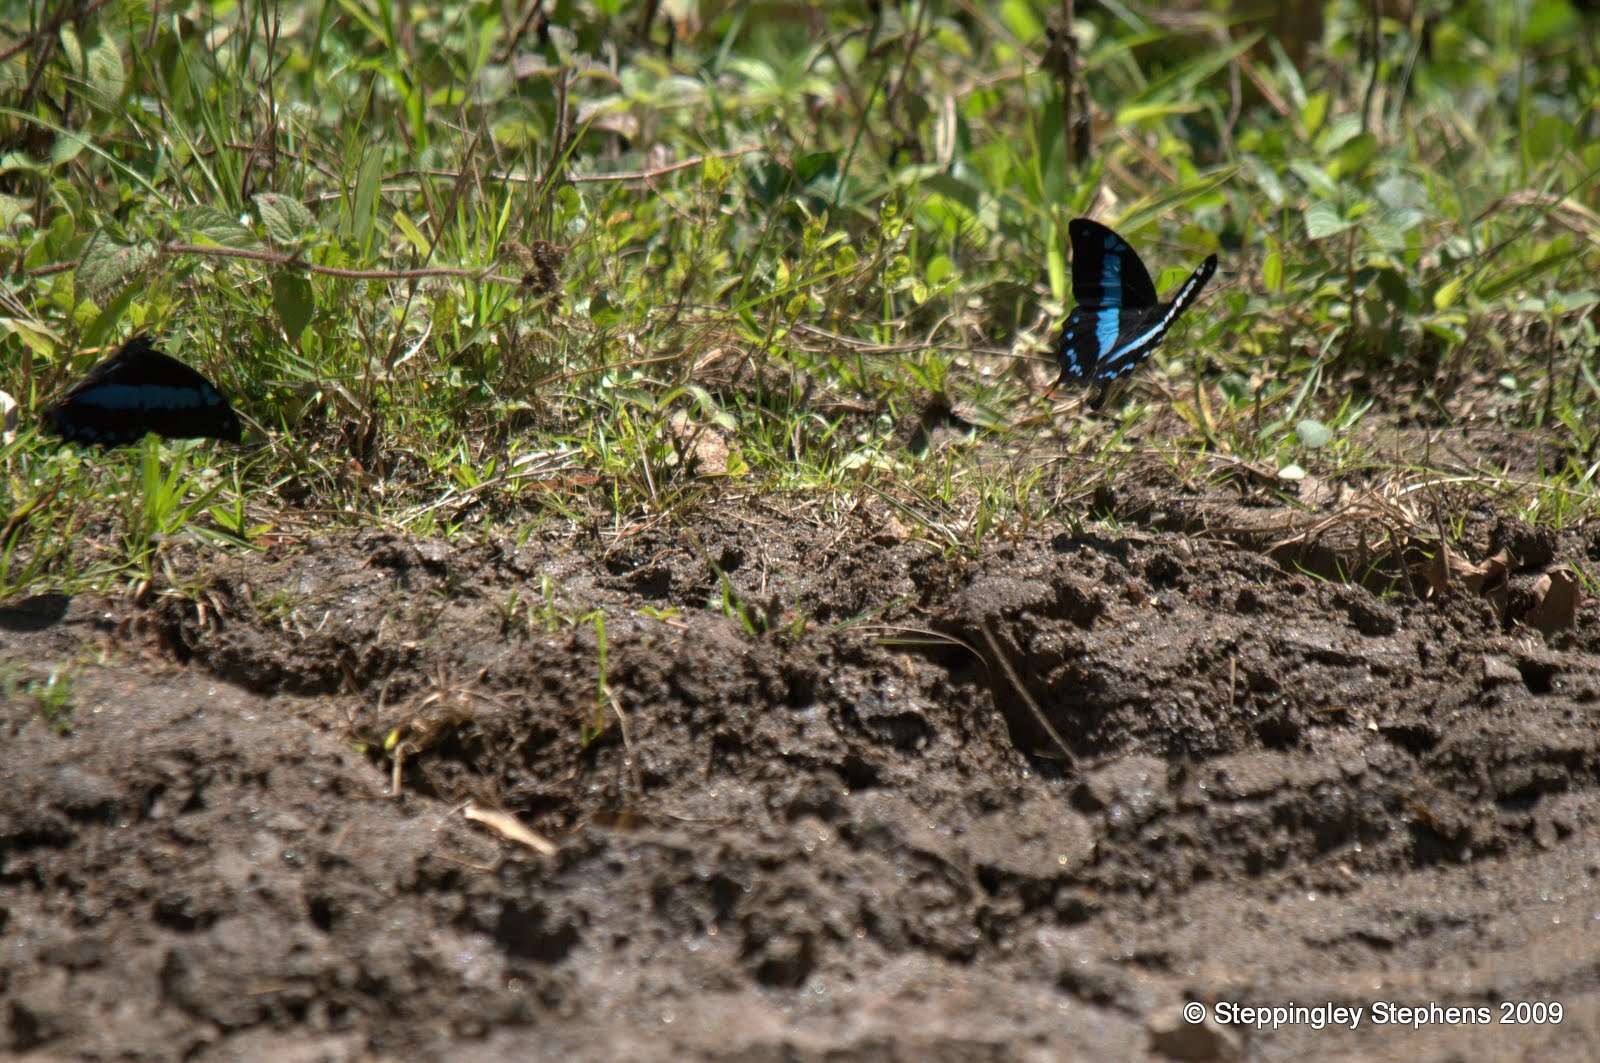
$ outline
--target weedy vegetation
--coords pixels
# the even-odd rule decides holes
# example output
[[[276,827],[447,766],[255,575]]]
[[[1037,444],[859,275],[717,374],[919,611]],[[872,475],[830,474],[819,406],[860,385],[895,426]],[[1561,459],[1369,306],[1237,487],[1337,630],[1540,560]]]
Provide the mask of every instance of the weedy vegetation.
[[[1306,481],[1461,507],[1482,496],[1532,522],[1564,526],[1593,517],[1600,450],[1595,278],[1600,272],[1600,32],[1567,0],[1405,4],[1336,0],[1292,18],[1253,17],[1244,4],[1100,5],[1034,0],[814,4],[579,1],[412,4],[365,0],[292,4],[20,4],[0,33],[0,366],[24,417],[0,452],[0,597],[149,582],[174,540],[234,552],[324,527],[378,525],[431,536],[580,524],[615,538],[729,492],[837,512],[870,495],[887,501],[908,534],[955,552],[1045,521],[1080,527],[1100,490],[1134,474],[1204,484],[1246,465],[1288,498]],[[1114,225],[1175,283],[1207,252],[1222,256],[1221,274],[1115,410],[1093,418],[1073,395],[1052,395],[1054,328],[1070,307],[1067,221],[1088,213]],[[105,350],[142,329],[227,391],[249,426],[242,448],[157,444],[108,453],[64,448],[37,432],[35,412]],[[507,623],[549,625],[550,604],[514,602]],[[758,628],[749,606],[728,598],[720,607]]]

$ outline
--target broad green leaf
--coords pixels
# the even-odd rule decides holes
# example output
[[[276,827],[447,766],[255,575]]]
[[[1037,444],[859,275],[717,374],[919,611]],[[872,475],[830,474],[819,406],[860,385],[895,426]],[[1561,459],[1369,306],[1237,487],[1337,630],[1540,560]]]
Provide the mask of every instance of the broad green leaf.
[[[1363,222],[1363,227],[1374,242],[1387,250],[1398,251],[1405,247],[1405,233],[1420,224],[1423,219],[1422,212],[1412,209],[1381,209]]]
[[[88,145],[88,141],[81,135],[64,131],[52,144],[50,158],[51,167],[60,167],[74,160]]]
[[[302,274],[286,271],[280,271],[274,274],[272,281],[273,305],[280,321],[291,342],[298,343],[300,336],[311,320],[314,312],[314,299],[312,287],[308,279]]]
[[[0,336],[13,335],[37,354],[46,358],[53,358],[62,339],[58,334],[41,323],[14,317],[0,317]]]
[[[122,57],[114,42],[108,37],[104,37],[100,43],[88,53],[86,67],[86,80],[91,100],[106,110],[114,109],[120,100],[126,81]]]
[[[63,25],[60,31],[59,38],[63,54],[72,70],[76,74],[85,70],[85,58],[80,39],[71,25]]]
[[[258,193],[254,197],[258,212],[270,238],[276,243],[283,245],[297,245],[315,229],[315,221],[308,209],[295,198],[275,193]]]
[[[79,263],[75,275],[75,295],[78,300],[94,300],[121,287],[154,257],[153,249],[123,245],[103,236],[92,240]]]
[[[1452,322],[1441,320],[1433,320],[1424,323],[1424,330],[1444,341],[1451,346],[1457,346],[1464,342],[1466,337],[1465,330]]]
[[[1378,198],[1385,206],[1396,209],[1408,208],[1425,209],[1430,203],[1426,187],[1419,181],[1407,175],[1395,175],[1377,183],[1375,190]]]
[[[87,346],[97,346],[107,342],[124,316],[130,304],[144,287],[138,283],[129,283],[83,328],[82,341]],[[88,307],[94,305],[86,301],[79,304],[80,308]]]
[[[819,176],[833,176],[837,174],[838,165],[838,153],[831,151],[807,153],[795,162],[796,178],[803,184],[807,184]]]
[[[26,213],[32,204],[31,200],[6,194],[0,192],[0,230],[7,229],[20,217]]]
[[[1038,40],[1044,36],[1044,26],[1036,13],[1036,5],[1022,0],[1005,0],[999,6],[998,15],[1009,31],[1020,43],[1027,44]]]
[[[1346,231],[1353,224],[1340,216],[1336,208],[1330,203],[1320,201],[1312,204],[1305,210],[1304,215],[1309,238],[1314,240],[1321,239]]]
[[[1278,175],[1262,160],[1254,156],[1248,156],[1243,159],[1243,164],[1250,177],[1256,184],[1274,207],[1282,207],[1287,199],[1287,193]]]
[[[1577,22],[1577,16],[1569,0],[1536,0],[1528,11],[1522,30],[1521,47],[1526,48],[1536,48],[1581,28]]]
[[[1312,164],[1301,160],[1296,160],[1289,163],[1289,167],[1307,186],[1314,195],[1324,199],[1337,199],[1339,195],[1339,188],[1323,170]]]
[[[1356,135],[1342,146],[1328,169],[1330,177],[1336,180],[1360,175],[1364,172],[1376,153],[1378,145],[1377,137],[1370,133]]]
[[[206,205],[184,209],[178,217],[178,226],[189,238],[191,242],[237,248],[252,247],[259,243],[255,234],[243,225],[230,213],[217,207]]]

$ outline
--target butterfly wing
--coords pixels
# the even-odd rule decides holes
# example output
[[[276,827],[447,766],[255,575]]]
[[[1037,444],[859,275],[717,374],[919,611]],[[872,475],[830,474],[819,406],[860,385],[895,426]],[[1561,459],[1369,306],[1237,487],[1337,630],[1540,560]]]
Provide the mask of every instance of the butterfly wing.
[[[1170,302],[1120,316],[1118,334],[1110,345],[1103,349],[1095,365],[1093,379],[1099,383],[1110,383],[1128,374],[1152,353],[1176,321],[1198,296],[1215,271],[1218,257],[1211,255],[1187,279]]]
[[[68,441],[109,446],[135,442],[151,431],[168,438],[214,438],[237,443],[242,436],[241,424],[227,400],[212,383],[196,371],[157,350],[146,336],[136,336],[109,358],[98,364],[43,414],[48,427]]]
[[[1072,248],[1073,292],[1076,301],[1080,306],[1139,309],[1156,305],[1158,301],[1154,285],[1145,266],[1129,244],[1106,226],[1083,217],[1069,222],[1069,235]]]
[[[1120,331],[1121,312],[1115,307],[1092,307],[1081,304],[1073,310],[1064,326],[1057,355],[1062,374],[1058,383],[1081,383],[1092,379],[1100,363],[1102,353],[1111,350]]]

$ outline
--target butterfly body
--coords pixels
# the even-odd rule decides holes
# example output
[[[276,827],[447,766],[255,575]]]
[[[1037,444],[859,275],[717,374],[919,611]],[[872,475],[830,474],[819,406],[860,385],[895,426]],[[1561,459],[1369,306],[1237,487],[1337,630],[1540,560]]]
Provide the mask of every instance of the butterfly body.
[[[1060,383],[1092,383],[1104,389],[1130,373],[1159,345],[1167,332],[1198,295],[1216,270],[1217,256],[1209,256],[1180,287],[1171,300],[1160,302],[1148,272],[1130,245],[1110,229],[1087,219],[1074,219],[1069,226],[1073,255],[1073,290],[1077,304],[1063,328],[1058,354],[1061,371]]]
[[[148,337],[140,334],[127,342],[116,353],[101,362],[43,413],[47,428],[71,442],[109,447],[135,442],[151,431],[168,438],[213,438],[237,443],[242,437],[241,423],[225,397],[209,380],[191,368],[157,350]]]

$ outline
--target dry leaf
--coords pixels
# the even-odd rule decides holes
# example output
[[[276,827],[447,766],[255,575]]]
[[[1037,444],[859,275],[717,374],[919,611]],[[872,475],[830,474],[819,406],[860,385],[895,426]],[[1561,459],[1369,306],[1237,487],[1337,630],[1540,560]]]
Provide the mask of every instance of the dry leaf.
[[[722,476],[728,474],[730,448],[726,436],[719,430],[708,425],[697,424],[681,411],[671,418],[669,426],[682,449],[686,450],[693,463],[691,472],[701,476]]]
[[[469,820],[483,824],[509,840],[523,845],[545,856],[554,855],[557,851],[556,845],[523,825],[515,816],[503,811],[482,808],[469,802],[463,809],[463,815]]]
[[[1533,587],[1533,594],[1537,604],[1523,617],[1525,621],[1547,635],[1575,624],[1577,611],[1581,601],[1581,593],[1577,577],[1567,569],[1557,568],[1541,576]]]
[[[1503,584],[1510,567],[1510,556],[1503,550],[1482,562],[1472,563],[1451,551],[1442,541],[1434,557],[1423,566],[1423,574],[1432,593],[1443,593],[1456,583],[1473,593],[1481,593]]]

